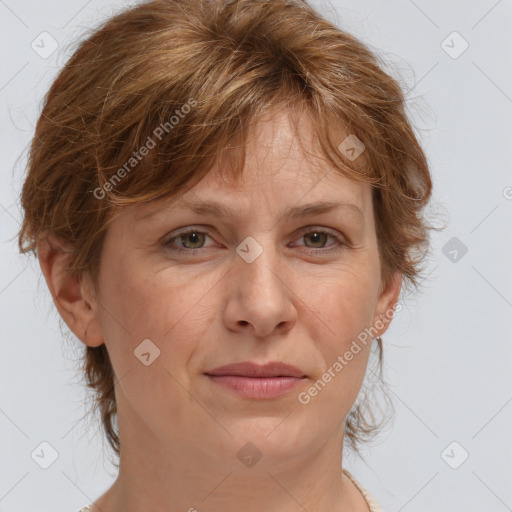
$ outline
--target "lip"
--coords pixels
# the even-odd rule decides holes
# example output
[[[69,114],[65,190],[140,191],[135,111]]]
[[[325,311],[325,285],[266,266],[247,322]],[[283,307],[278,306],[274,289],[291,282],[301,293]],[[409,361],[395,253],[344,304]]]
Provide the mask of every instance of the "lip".
[[[287,377],[302,378],[306,376],[303,371],[296,367],[280,362],[272,362],[262,365],[256,363],[250,362],[237,363],[226,365],[204,373],[208,375],[221,376],[234,376],[267,378],[272,377]]]
[[[212,381],[245,398],[256,399],[268,399],[278,397],[291,391],[299,385],[307,377],[299,368],[279,362],[272,362],[264,365],[260,365],[252,362],[245,362],[232,364],[220,367],[205,373]]]

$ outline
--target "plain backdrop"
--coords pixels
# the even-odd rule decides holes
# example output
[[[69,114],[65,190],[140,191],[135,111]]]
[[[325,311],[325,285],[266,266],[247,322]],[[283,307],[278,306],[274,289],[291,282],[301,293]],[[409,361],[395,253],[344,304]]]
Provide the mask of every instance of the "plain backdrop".
[[[421,290],[403,297],[403,308],[384,337],[386,378],[396,409],[395,423],[363,451],[366,462],[348,455],[344,465],[369,489],[387,512],[497,512],[512,510],[512,341],[512,175],[510,157],[512,141],[512,1],[422,0],[336,0],[313,3],[332,21],[363,40],[389,64],[387,71],[400,80],[407,93],[409,114],[430,162],[435,186],[431,213],[448,226],[434,236]],[[26,154],[44,94],[68,56],[67,46],[128,3],[120,1],[80,0],[0,0],[0,128],[1,181],[0,194],[0,303],[2,336],[0,352],[0,512],[74,511],[101,495],[116,477],[99,426],[84,419],[88,397],[75,364],[83,345],[78,340],[62,341],[57,314],[35,258],[17,254],[17,236],[20,220],[19,194],[26,164]],[[58,46],[50,56],[32,48],[44,37],[46,53]]]

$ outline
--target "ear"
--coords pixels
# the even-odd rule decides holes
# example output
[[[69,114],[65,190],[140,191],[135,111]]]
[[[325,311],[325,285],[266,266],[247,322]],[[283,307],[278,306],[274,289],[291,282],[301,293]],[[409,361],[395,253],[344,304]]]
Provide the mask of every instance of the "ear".
[[[387,280],[379,295],[374,316],[373,323],[377,332],[376,337],[380,336],[386,332],[394,315],[394,310],[398,301],[403,281],[403,277],[400,273],[396,272],[387,279]]]
[[[91,280],[86,273],[79,278],[71,275],[66,269],[73,251],[73,247],[56,236],[50,235],[38,243],[37,254],[42,271],[56,307],[60,315],[74,334],[85,344],[93,347],[100,346],[104,342],[99,322],[98,309]]]

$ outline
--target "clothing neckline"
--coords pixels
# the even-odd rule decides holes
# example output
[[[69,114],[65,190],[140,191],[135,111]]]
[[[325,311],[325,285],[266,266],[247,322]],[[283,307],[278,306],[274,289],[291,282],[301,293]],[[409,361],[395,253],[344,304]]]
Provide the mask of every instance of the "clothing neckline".
[[[351,480],[363,496],[371,512],[383,512],[382,509],[375,499],[360,483],[349,471],[344,468],[342,468],[343,473]]]

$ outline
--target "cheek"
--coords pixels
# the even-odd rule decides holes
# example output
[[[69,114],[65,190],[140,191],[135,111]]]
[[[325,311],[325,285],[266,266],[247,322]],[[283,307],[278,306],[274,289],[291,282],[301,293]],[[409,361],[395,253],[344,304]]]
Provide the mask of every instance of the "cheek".
[[[322,395],[317,405],[329,408],[334,403],[340,406],[340,411],[347,413],[355,400],[363,381],[373,338],[367,334],[372,323],[377,291],[377,286],[373,278],[374,272],[363,269],[338,274],[335,278],[322,281],[320,292],[315,295],[313,300],[307,303],[308,307],[316,313],[314,323],[309,326],[311,339],[315,340],[316,348],[321,354],[321,366],[316,377],[322,381],[316,386]]]
[[[191,385],[190,363],[208,329],[217,316],[208,300],[208,291],[213,289],[219,278],[196,278],[185,273],[161,273],[144,274],[143,269],[130,266],[127,261],[119,264],[116,272],[105,278],[102,284],[104,307],[102,311],[102,327],[111,361],[123,392],[118,401],[125,402],[126,410],[137,410],[148,422],[159,422],[163,429],[169,430],[177,422],[170,419],[198,412],[190,407],[190,397],[187,392]],[[157,423],[152,423],[152,427],[158,429]],[[158,419],[153,414],[158,409]]]
[[[158,355],[154,360],[159,363],[186,378],[186,363],[197,342],[215,319],[215,311],[208,304],[207,295],[219,279],[213,276],[198,278],[192,273],[186,271],[169,273],[159,272],[145,273],[143,267],[125,259],[115,267],[115,272],[106,275],[102,283],[102,302],[101,321],[106,343],[114,365],[118,365],[119,374],[123,374],[130,369],[142,365],[137,355],[146,346],[152,359]]]
[[[374,270],[365,264],[359,268],[354,267],[334,274],[325,278],[315,279],[315,286],[317,290],[307,304],[314,312],[318,312],[319,323],[323,324],[330,340],[341,349],[349,338],[356,337],[363,330],[371,325],[377,298],[377,284]],[[301,296],[307,297],[306,290],[302,290]]]

